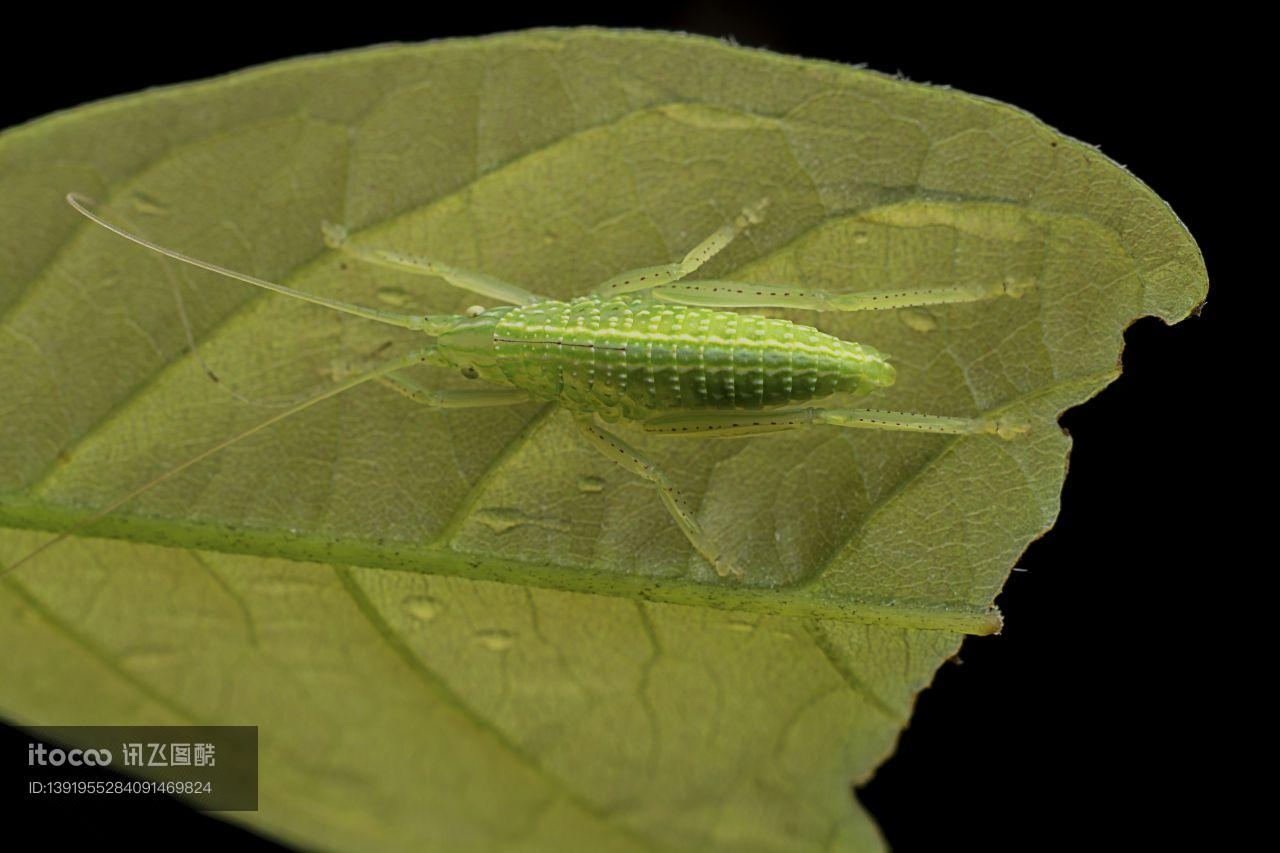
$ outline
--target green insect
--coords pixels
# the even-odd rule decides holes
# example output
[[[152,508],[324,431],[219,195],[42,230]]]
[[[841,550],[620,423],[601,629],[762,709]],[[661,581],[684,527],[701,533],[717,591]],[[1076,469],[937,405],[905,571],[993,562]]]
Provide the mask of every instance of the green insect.
[[[397,251],[353,244],[340,226],[323,225],[326,244],[361,261],[440,278],[459,288],[509,305],[471,309],[464,315],[422,316],[369,308],[300,291],[187,256],[134,235],[96,215],[73,193],[67,202],[92,221],[131,241],[169,257],[250,284],[356,316],[425,333],[436,341],[364,372],[217,445],[111,504],[103,514],[196,462],[300,410],[364,382],[377,381],[421,404],[447,409],[505,406],[537,400],[555,403],[572,412],[586,439],[606,457],[653,484],[682,533],[722,577],[744,574],[706,535],[696,516],[668,476],[606,425],[623,421],[639,423],[646,432],[670,436],[739,437],[821,425],[954,434],[986,433],[1010,440],[1027,429],[1016,423],[867,409],[796,406],[835,395],[852,398],[893,384],[896,371],[877,350],[787,320],[738,313],[723,309],[776,307],[838,311],[881,310],[1022,295],[1004,285],[836,294],[787,286],[686,279],[746,229],[761,222],[768,200],[756,202],[690,250],[679,262],[629,271],[604,282],[587,295],[565,302],[542,297],[510,283]],[[452,367],[486,384],[476,389],[432,390],[399,373],[418,364]]]

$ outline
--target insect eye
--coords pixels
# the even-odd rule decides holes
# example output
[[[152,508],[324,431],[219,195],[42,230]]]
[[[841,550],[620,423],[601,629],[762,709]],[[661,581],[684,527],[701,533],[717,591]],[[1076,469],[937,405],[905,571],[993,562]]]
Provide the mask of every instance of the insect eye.
[[[477,379],[479,375],[478,371],[473,366],[469,366],[462,368],[461,372],[464,377],[470,379]]]
[[[481,315],[486,309],[482,306],[478,305],[474,305],[467,308],[465,312],[467,317],[475,317]]]

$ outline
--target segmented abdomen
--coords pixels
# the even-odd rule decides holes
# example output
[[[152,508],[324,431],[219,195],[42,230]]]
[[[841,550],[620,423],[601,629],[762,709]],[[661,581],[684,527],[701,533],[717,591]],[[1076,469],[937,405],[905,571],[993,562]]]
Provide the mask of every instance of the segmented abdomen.
[[[549,301],[514,309],[505,315],[494,332],[494,353],[507,380],[542,399],[555,400],[572,409],[605,412],[615,410],[632,419],[654,412],[705,409],[760,409],[823,397],[836,392],[858,392],[892,383],[894,369],[873,349],[789,321],[647,300],[583,298],[568,303]]]

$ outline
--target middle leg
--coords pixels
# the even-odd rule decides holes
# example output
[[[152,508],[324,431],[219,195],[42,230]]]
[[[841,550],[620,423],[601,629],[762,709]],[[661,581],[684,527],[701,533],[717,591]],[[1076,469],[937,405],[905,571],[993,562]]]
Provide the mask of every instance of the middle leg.
[[[721,577],[732,575],[741,579],[744,573],[708,541],[702,528],[684,499],[667,477],[637,450],[599,424],[591,414],[579,413],[575,417],[585,436],[598,451],[625,469],[652,483],[658,490],[663,503],[695,549],[707,560]]]
[[[695,271],[728,245],[747,228],[763,221],[764,210],[768,207],[768,199],[762,199],[747,207],[730,223],[723,226],[692,249],[680,262],[632,270],[613,277],[596,287],[593,292],[602,295],[615,295],[644,290],[679,280]]]

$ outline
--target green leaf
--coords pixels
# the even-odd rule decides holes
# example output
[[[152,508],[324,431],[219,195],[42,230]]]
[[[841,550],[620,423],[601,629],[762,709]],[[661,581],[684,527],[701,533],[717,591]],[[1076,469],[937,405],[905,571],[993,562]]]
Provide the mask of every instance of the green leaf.
[[[916,694],[967,633],[996,628],[993,600],[1019,553],[1054,521],[1069,443],[1055,417],[1115,379],[1123,329],[1139,315],[1181,319],[1204,298],[1206,276],[1195,244],[1163,202],[1112,161],[1006,105],[840,66],[788,58],[687,36],[583,30],[537,32],[309,58],[49,116],[0,137],[0,525],[0,564],[10,565],[60,530],[78,534],[0,579],[0,713],[22,724],[231,722],[261,726],[261,810],[233,818],[302,845],[454,850],[464,846],[560,849],[567,837],[590,849],[867,849],[881,841],[848,791],[890,752]],[[137,485],[279,410],[270,407],[330,387],[344,366],[414,342],[412,335],[275,296],[170,263],[91,226],[62,203],[68,190],[96,197],[107,216],[183,251],[299,288],[367,304],[459,313],[476,300],[434,281],[359,267],[323,249],[320,222],[344,222],[361,241],[402,248],[567,298],[624,269],[674,260],[748,203],[767,195],[770,217],[708,266],[708,275],[846,290],[1004,280],[1031,289],[1022,299],[867,315],[793,317],[892,354],[900,378],[873,405],[954,415],[1003,412],[1033,425],[1021,441],[832,430],[731,441],[660,440],[626,429],[697,500],[704,525],[749,573],[743,582],[723,581],[691,550],[650,487],[609,466],[554,408],[435,412],[371,386],[309,409],[192,467],[82,531],[73,527]],[[193,356],[172,293],[177,282],[199,353]],[[421,381],[448,388],[468,380],[424,369]]]

